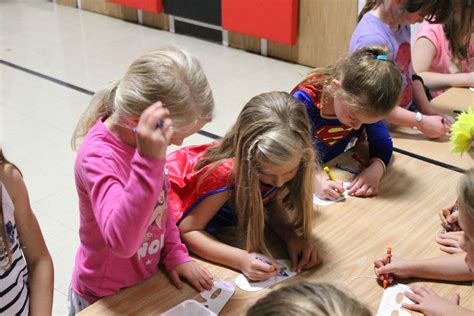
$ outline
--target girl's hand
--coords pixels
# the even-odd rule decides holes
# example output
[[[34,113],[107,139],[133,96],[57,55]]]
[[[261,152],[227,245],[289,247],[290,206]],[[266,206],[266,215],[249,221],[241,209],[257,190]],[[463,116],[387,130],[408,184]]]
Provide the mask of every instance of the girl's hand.
[[[337,182],[333,181],[328,178],[323,176],[324,177],[319,177],[316,182],[315,191],[316,195],[320,198],[329,200],[334,201],[341,196],[342,192],[344,192],[344,188],[343,187],[342,182]]]
[[[456,210],[452,213],[452,209],[456,207],[456,203],[455,205],[443,209],[439,212],[439,216],[441,221],[441,226],[445,229],[449,231],[459,231],[461,230],[458,224],[458,216],[459,212],[460,211]]]
[[[384,172],[384,169],[380,161],[374,160],[370,165],[370,166],[363,170],[358,176],[354,178],[349,187],[348,192],[349,195],[362,196],[372,196],[377,195],[380,182]]]
[[[443,251],[451,254],[456,253],[463,252],[463,251],[460,247],[460,243],[463,238],[465,232],[461,231],[457,231],[455,232],[440,232],[436,237],[436,242],[440,245],[440,249]]]
[[[292,267],[296,273],[300,273],[302,269],[310,269],[321,263],[322,259],[319,254],[314,241],[310,242],[298,237],[293,237],[286,242],[287,246],[287,250],[290,256],[291,260]],[[297,258],[301,255],[301,259]]]
[[[462,313],[463,309],[458,306],[460,298],[458,293],[456,294],[450,299],[443,298],[439,296],[429,288],[425,287],[411,287],[412,293],[408,292],[404,292],[404,295],[408,298],[413,301],[414,304],[409,304],[403,303],[401,307],[414,311],[416,311],[428,316],[457,315],[461,315],[457,311],[461,310]]]
[[[136,129],[137,147],[139,154],[143,157],[159,159],[157,158],[164,158],[166,154],[166,150],[173,133],[172,126],[172,122],[169,116],[169,111],[163,107],[162,102],[156,102],[145,110],[141,115]]]
[[[388,282],[389,284],[393,283],[394,277],[403,278],[407,278],[411,276],[409,272],[409,261],[407,261],[398,257],[392,256],[391,257],[390,263],[387,264],[388,260],[387,254],[383,256],[378,258],[374,262],[374,271],[378,279],[385,280],[385,277],[388,273]]]
[[[429,138],[439,138],[444,136],[448,133],[450,129],[450,125],[448,121],[442,116],[436,115],[425,115],[420,123],[419,129],[423,134]]]
[[[250,280],[255,281],[261,281],[266,280],[276,275],[280,270],[278,263],[274,260],[270,258],[260,254],[256,253],[249,253],[241,259],[241,270],[244,275]]]
[[[211,273],[205,268],[200,265],[194,261],[190,261],[181,264],[177,266],[169,272],[172,283],[179,289],[182,289],[183,285],[182,280],[181,282],[180,277],[183,277],[188,280],[197,291],[201,292],[205,290],[210,290],[213,285],[213,277]]]

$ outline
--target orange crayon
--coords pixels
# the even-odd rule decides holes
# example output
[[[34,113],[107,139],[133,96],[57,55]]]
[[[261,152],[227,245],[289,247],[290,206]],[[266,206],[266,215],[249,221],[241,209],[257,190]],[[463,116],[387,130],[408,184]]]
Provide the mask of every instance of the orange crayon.
[[[387,250],[387,260],[386,264],[390,264],[391,261],[392,251],[391,247],[388,247]],[[383,288],[386,289],[388,285],[388,282],[389,274],[385,274],[383,282]]]

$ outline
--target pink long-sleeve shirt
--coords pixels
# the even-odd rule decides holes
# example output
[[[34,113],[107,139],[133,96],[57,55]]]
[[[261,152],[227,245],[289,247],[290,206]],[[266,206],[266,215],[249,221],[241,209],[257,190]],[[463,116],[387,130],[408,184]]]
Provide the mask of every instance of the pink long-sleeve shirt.
[[[152,159],[141,157],[136,149],[122,142],[106,128],[100,118],[84,138],[75,162],[75,181],[79,198],[80,218],[80,245],[76,255],[71,288],[91,303],[102,297],[112,295],[121,289],[138,283],[154,274],[161,258],[168,271],[182,263],[191,261],[186,248],[180,239],[179,232],[167,202],[168,182],[165,159]]]

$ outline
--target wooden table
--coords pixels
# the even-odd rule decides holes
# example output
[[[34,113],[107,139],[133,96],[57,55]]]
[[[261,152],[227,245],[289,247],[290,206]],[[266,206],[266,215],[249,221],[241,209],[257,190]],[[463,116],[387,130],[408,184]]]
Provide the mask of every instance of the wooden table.
[[[343,287],[350,293],[369,306],[375,313],[382,297],[383,289],[375,279],[353,279],[360,276],[374,277],[373,262],[375,258],[385,253],[387,246],[392,246],[394,255],[409,259],[434,257],[442,254],[434,240],[436,232],[440,229],[437,211],[455,200],[455,187],[462,174],[403,155],[395,154],[391,165],[383,179],[381,186],[381,194],[375,198],[350,198],[343,202],[319,208],[316,212],[314,227],[314,233],[319,243],[324,260],[320,267],[302,274],[286,281],[285,284],[306,280],[331,282]],[[113,296],[100,300],[80,313],[80,315],[150,315],[165,311],[184,300],[197,297],[197,292],[188,286],[179,291],[170,284],[162,272],[157,275],[133,287],[124,290]],[[474,296],[470,283],[433,282],[416,280],[403,280],[402,283],[419,284],[427,284],[440,295],[447,296],[460,292],[461,296],[461,305],[468,307],[474,306]],[[256,300],[268,293],[269,289],[256,292],[244,292],[236,287],[236,292],[220,315],[243,315]],[[233,280],[238,274],[234,271],[212,264],[204,263],[218,278]],[[334,173],[335,177],[342,180],[349,180],[351,175],[336,169]],[[350,154],[347,153],[328,164],[332,166],[338,161],[350,161]]]
[[[451,153],[451,145],[449,141],[449,136],[434,140],[427,139],[421,132],[410,128],[402,127],[393,127],[390,130],[394,145],[397,148],[453,166],[463,169],[474,168],[474,161],[472,157],[466,154],[462,156],[457,153]],[[474,111],[474,92],[464,88],[452,88],[432,100],[433,106],[444,113],[455,117],[453,110],[465,110],[471,107]]]

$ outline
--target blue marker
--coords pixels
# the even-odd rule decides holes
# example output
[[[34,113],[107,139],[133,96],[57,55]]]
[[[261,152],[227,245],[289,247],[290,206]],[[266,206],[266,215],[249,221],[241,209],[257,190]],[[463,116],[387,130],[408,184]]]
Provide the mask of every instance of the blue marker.
[[[289,275],[287,271],[286,272],[286,268],[281,268],[278,273],[279,276],[288,277]],[[256,259],[266,264],[273,266],[270,262],[262,258],[258,257],[256,257]]]

